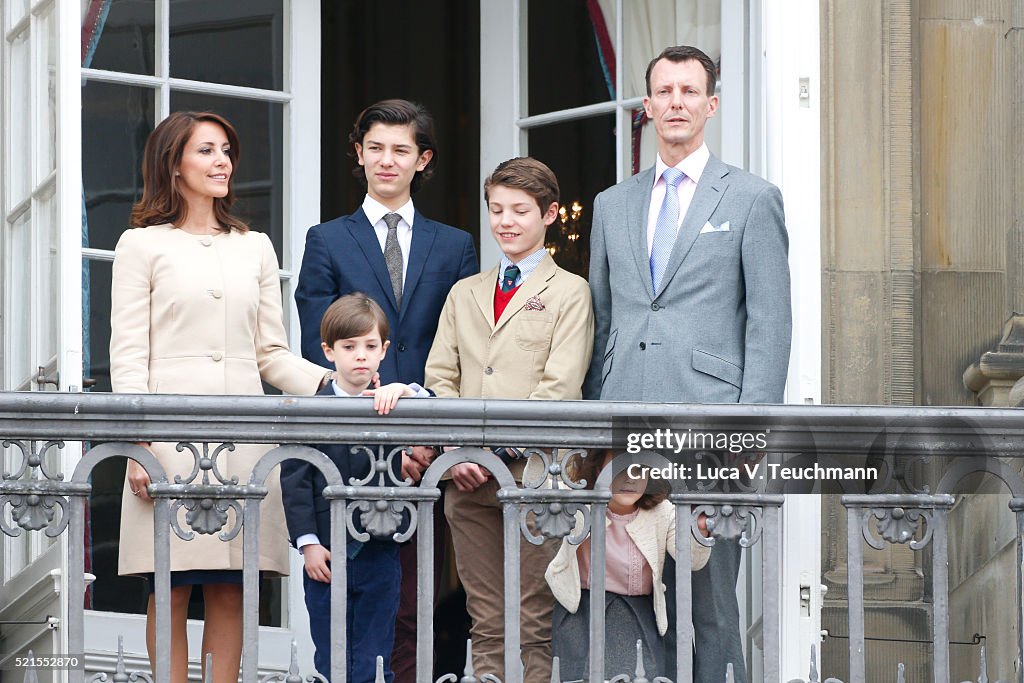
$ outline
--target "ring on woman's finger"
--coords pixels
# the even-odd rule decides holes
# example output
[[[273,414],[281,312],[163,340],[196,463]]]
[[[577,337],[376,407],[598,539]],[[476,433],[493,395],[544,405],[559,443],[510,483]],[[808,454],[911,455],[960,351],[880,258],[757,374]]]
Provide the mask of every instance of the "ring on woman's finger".
[[[139,494],[139,490],[133,489],[131,489],[131,492],[133,496],[138,496]]]

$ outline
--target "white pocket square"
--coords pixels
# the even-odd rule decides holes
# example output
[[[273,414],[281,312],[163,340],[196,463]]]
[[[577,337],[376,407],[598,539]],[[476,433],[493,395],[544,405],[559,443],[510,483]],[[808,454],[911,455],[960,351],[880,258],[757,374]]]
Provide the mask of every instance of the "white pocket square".
[[[710,222],[706,222],[698,234],[702,234],[716,232],[726,232],[730,231],[730,225],[729,221],[724,221],[721,225],[717,226],[713,226]]]

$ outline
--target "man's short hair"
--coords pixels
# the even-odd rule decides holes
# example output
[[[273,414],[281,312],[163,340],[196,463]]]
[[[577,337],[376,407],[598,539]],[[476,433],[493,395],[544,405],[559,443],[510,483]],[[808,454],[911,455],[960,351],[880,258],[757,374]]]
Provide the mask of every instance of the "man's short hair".
[[[370,334],[375,331],[379,332],[382,341],[387,340],[390,330],[386,315],[382,309],[374,300],[364,293],[356,292],[341,297],[329,306],[322,319],[320,330],[322,341],[331,348],[339,340],[352,338]]]
[[[434,139],[434,128],[432,116],[421,104],[402,99],[387,99],[369,106],[360,113],[349,136],[350,154],[355,159],[354,144],[362,145],[365,136],[374,123],[380,123],[386,125],[412,125],[419,156],[429,149],[433,155],[423,170],[415,173],[411,185],[411,192],[416,192],[425,180],[431,177],[436,166],[438,155]],[[366,178],[364,168],[358,165],[353,171],[354,176],[366,186]]]
[[[489,201],[489,191],[491,187],[500,186],[523,190],[536,201],[543,215],[552,202],[559,202],[559,188],[556,176],[547,165],[531,157],[516,157],[500,163],[485,180],[483,185],[485,202]]]
[[[707,74],[707,96],[714,96],[717,80],[717,68],[713,61],[700,49],[690,46],[672,46],[666,48],[648,64],[645,77],[647,96],[651,97],[651,73],[656,63],[663,58],[675,63],[693,60],[699,62]]]

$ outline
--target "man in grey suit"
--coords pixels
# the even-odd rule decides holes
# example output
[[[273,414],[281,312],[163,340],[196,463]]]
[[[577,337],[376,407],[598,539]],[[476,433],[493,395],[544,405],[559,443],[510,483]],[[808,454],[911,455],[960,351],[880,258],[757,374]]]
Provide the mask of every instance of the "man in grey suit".
[[[591,242],[590,280],[596,323],[594,354],[585,389],[585,398],[659,402],[733,403],[782,403],[787,373],[791,338],[790,277],[787,257],[788,243],[781,195],[777,187],[745,171],[727,165],[710,154],[704,142],[704,125],[717,111],[716,66],[703,52],[691,46],[668,47],[648,65],[645,110],[656,131],[658,154],[656,165],[599,194],[595,200]],[[693,575],[693,618],[696,636],[695,683],[721,683],[728,661],[734,664],[737,682],[746,682],[735,587],[740,563],[739,544],[718,541],[705,568]]]

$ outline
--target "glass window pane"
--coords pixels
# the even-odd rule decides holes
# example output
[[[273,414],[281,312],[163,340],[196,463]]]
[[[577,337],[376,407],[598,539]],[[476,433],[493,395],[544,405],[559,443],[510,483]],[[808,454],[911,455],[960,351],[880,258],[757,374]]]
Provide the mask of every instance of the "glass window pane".
[[[718,64],[720,58],[721,26],[721,0],[686,0],[677,2],[643,3],[623,2],[623,57],[624,99],[647,95],[645,74],[648,63],[666,47],[676,45],[692,45],[704,51]],[[600,0],[602,8],[612,4],[614,0]]]
[[[40,266],[39,276],[35,290],[39,304],[46,309],[40,311],[41,337],[37,345],[43,353],[38,363],[48,363],[57,356],[60,325],[59,246],[60,232],[57,217],[57,201],[52,195],[38,203],[35,230],[39,244],[38,262]]]
[[[11,46],[11,88],[10,92],[14,95],[8,105],[11,117],[10,154],[8,170],[11,181],[11,192],[8,205],[9,209],[29,196],[31,175],[30,143],[32,134],[30,110],[31,101],[30,92],[31,67],[29,33],[27,29],[14,39]]]
[[[11,225],[11,251],[8,262],[12,265],[8,281],[10,313],[6,337],[10,340],[7,345],[10,361],[8,365],[11,382],[9,389],[18,389],[31,376],[32,346],[33,333],[31,311],[31,297],[24,295],[32,291],[31,282],[32,255],[31,242],[31,212],[26,211]]]
[[[83,282],[87,288],[83,295],[83,302],[86,307],[83,313],[83,346],[87,353],[83,369],[83,374],[96,380],[96,384],[90,391],[110,392],[111,388],[109,366],[110,319],[112,263],[108,261],[98,261],[85,259],[83,263]]]
[[[39,166],[36,182],[40,182],[55,168],[56,160],[56,61],[57,40],[56,19],[52,5],[41,18],[41,30],[37,38],[39,42],[40,66],[43,71],[35,81],[41,86],[45,83],[45,92],[40,92],[41,102],[39,110],[42,114],[38,122],[43,129],[37,133]]]
[[[82,93],[82,161],[87,221],[83,228],[83,247],[113,249],[121,233],[127,229],[131,206],[141,194],[142,186],[141,173],[142,151],[147,137],[153,128],[154,112],[154,91],[145,88],[95,82],[85,83]]]
[[[612,43],[606,40],[609,34],[614,41],[614,2],[600,4],[611,6],[606,15],[595,7],[592,12],[588,10],[590,4],[585,0],[530,0],[528,6],[528,40],[527,53],[528,113],[532,115],[581,106],[614,99],[612,80],[615,60]],[[606,24],[610,33],[602,32]]]
[[[560,190],[560,205],[565,211],[548,230],[546,244],[554,259],[560,266],[583,277],[587,277],[589,266],[589,241],[594,196],[616,182],[615,156],[615,116],[611,114],[529,130],[529,154],[550,166],[558,178]]]
[[[233,185],[237,201],[232,211],[248,223],[253,230],[269,234],[280,263],[282,256],[283,234],[283,148],[283,105],[279,104],[190,93],[171,92],[171,110],[213,111],[225,117],[237,130],[240,143],[239,165],[234,170]]]
[[[220,0],[214,3],[204,0],[170,0],[170,76],[179,78],[277,90],[283,90],[283,0]]]
[[[15,24],[29,11],[30,0],[8,0],[4,3],[7,8],[7,18],[6,27],[11,27]]]
[[[155,75],[155,0],[113,0],[109,5],[109,11],[104,19],[100,11],[90,12],[83,21],[83,42],[87,41],[88,48],[83,58],[83,67],[139,74]]]

